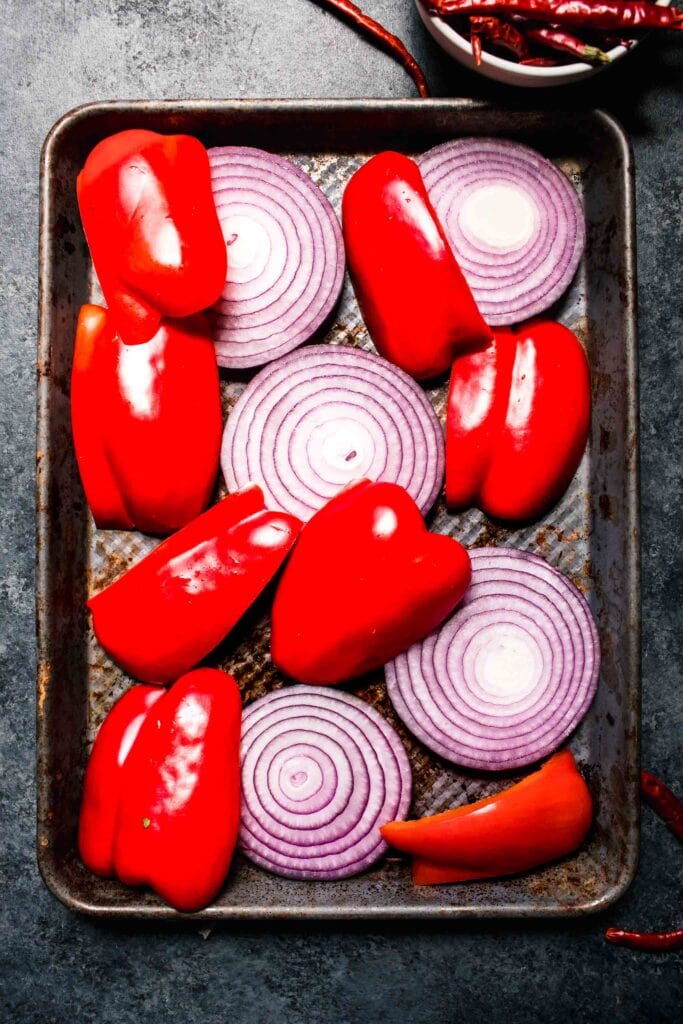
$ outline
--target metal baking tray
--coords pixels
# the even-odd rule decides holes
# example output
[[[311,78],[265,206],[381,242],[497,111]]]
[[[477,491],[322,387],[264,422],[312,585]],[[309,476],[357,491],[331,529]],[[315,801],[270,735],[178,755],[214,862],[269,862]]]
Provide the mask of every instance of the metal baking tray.
[[[632,155],[621,127],[605,113],[511,112],[464,100],[334,101],[258,101],[110,102],[81,107],[58,121],[44,144],[41,169],[40,280],[38,387],[37,532],[37,837],[39,866],[48,888],[71,909],[103,916],[180,917],[151,894],[90,875],[78,860],[75,839],[83,771],[93,737],[106,712],[131,682],[94,642],[84,600],[156,543],[137,533],[94,530],[78,478],[70,432],[69,381],[74,332],[79,306],[99,296],[78,214],[74,180],[89,150],[107,134],[133,127],[194,134],[206,144],[250,144],[288,155],[307,170],[338,208],[345,181],[370,153],[391,147],[412,154],[461,134],[498,134],[528,143],[558,163],[573,181],[584,202],[588,227],[586,252],[575,281],[552,314],[582,337],[591,363],[594,410],[589,447],[569,492],[544,520],[524,529],[506,530],[475,511],[451,517],[440,502],[432,518],[432,529],[452,534],[468,545],[512,545],[538,552],[563,571],[585,592],[598,619],[602,650],[602,672],[597,698],[571,742],[594,796],[597,817],[587,845],[574,857],[518,878],[414,889],[407,860],[391,855],[371,871],[349,880],[321,883],[295,881],[268,875],[238,855],[216,903],[193,917],[207,921],[222,919],[476,918],[578,915],[601,909],[624,893],[635,872],[638,839],[639,635],[639,577],[635,272]],[[392,713],[380,671],[358,692],[396,724],[409,752],[414,774],[414,815],[428,814],[496,791],[515,776],[483,777],[448,765],[411,738]],[[282,683],[269,660],[267,607],[262,603],[208,661],[234,673],[247,701]],[[325,337],[333,342],[372,347],[347,280],[340,305]],[[245,381],[223,377],[223,402],[228,411]],[[428,392],[439,414],[444,413],[445,384]]]

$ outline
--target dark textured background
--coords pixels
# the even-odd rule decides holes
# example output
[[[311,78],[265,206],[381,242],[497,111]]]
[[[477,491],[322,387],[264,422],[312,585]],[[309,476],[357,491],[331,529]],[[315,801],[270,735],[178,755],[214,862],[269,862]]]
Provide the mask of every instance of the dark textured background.
[[[608,947],[600,935],[606,924],[681,925],[681,849],[649,810],[644,813],[640,871],[631,892],[606,916],[575,922],[450,926],[290,926],[221,928],[204,937],[194,928],[111,927],[74,916],[57,904],[41,884],[34,858],[34,783],[33,496],[39,150],[46,132],[59,115],[79,103],[103,98],[283,96],[407,96],[414,90],[402,70],[308,0],[0,0],[0,453],[0,709],[0,1024],[79,1024],[92,1021],[240,1024],[450,1024],[462,1020],[532,1024],[537,1021],[671,1023],[682,1020],[681,956],[648,956]],[[640,307],[643,584],[643,763],[681,787],[681,421],[682,107],[683,39],[647,40],[636,54],[585,88],[542,94],[489,85],[445,59],[422,29],[410,0],[364,0],[365,7],[410,43],[438,96],[485,95],[499,103],[605,106],[631,131],[636,156]]]

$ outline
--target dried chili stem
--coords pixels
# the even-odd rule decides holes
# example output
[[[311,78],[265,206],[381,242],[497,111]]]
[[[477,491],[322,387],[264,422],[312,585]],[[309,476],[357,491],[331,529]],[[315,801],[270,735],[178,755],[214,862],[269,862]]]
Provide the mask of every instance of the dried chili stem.
[[[609,63],[611,59],[609,55],[597,47],[588,45],[575,36],[564,31],[553,28],[526,28],[526,34],[527,38],[542,45],[559,51],[568,53],[585,61]]]

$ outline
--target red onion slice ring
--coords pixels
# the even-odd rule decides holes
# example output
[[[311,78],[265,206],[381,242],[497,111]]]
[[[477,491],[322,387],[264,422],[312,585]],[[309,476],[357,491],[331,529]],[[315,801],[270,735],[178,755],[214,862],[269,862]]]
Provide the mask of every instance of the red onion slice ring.
[[[229,415],[222,442],[221,465],[229,491],[239,490],[247,482],[261,484],[269,507],[289,511],[306,521],[344,486],[360,478],[398,483],[405,488],[425,515],[438,496],[444,473],[444,438],[438,418],[423,391],[408,375],[379,356],[346,346],[318,345],[289,354],[260,371],[246,387]]]
[[[586,599],[564,575],[540,558],[527,552],[500,548],[471,549],[472,583],[455,614],[434,633],[385,666],[388,694],[401,720],[426,746],[448,760],[467,767],[489,771],[514,769],[537,761],[551,753],[570,734],[587,711],[597,688],[600,655],[597,629]]]
[[[345,261],[341,229],[335,213],[327,198],[303,170],[280,156],[249,147],[220,147],[209,150],[213,192],[228,252],[228,274],[223,294],[211,313],[218,363],[224,367],[243,368],[262,365],[288,352],[309,339],[330,314],[339,297],[343,281]]]
[[[581,201],[571,183],[557,167],[534,150],[514,142],[492,138],[465,138],[439,145],[417,159],[432,203],[484,318],[491,326],[515,324],[547,310],[566,291],[577,269],[585,243],[585,222]]]
[[[407,754],[397,733],[377,711],[355,696],[321,687],[297,686],[275,691],[249,705],[244,712],[241,752],[242,800],[240,847],[251,860],[275,874],[298,879],[332,880],[352,876],[373,865],[387,850],[378,828],[387,821],[405,818],[410,805],[412,782]]]

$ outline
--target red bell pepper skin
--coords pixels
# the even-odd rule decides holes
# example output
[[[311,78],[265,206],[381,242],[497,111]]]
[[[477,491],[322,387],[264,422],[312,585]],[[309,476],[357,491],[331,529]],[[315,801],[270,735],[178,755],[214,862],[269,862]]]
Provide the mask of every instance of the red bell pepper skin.
[[[446,438],[446,500],[450,508],[478,507],[497,520],[523,521],[538,518],[562,496],[578,467],[588,438],[591,408],[589,367],[583,348],[574,334],[559,323],[535,319],[515,329],[498,328],[489,347],[459,357],[452,366],[448,403]]]
[[[182,135],[168,136],[145,130],[128,130],[105,138],[92,150],[77,180],[78,201],[84,229],[101,287],[125,343],[145,343],[157,332],[162,317],[184,317],[210,307],[219,297],[225,284],[227,268],[226,249],[212,194],[208,155],[198,139]]]
[[[167,902],[180,911],[193,912],[209,904],[222,885],[230,865],[239,829],[240,787],[239,754],[241,723],[241,699],[234,678],[216,669],[200,669],[184,675],[165,694],[145,720],[123,768],[121,798],[115,831],[114,864],[117,877],[128,886],[149,885]]]
[[[592,801],[587,785],[578,771],[571,751],[564,750],[550,758],[540,769],[506,790],[480,801],[420,820],[391,822],[381,828],[382,837],[393,847],[413,856],[413,882],[418,885],[503,876],[519,873],[558,859],[576,850],[584,842],[592,821]]]
[[[114,838],[122,788],[123,768],[143,723],[156,703],[166,691],[159,687],[135,685],[120,698],[109,712],[99,730],[87,765],[79,820],[78,843],[81,860],[95,874],[105,877],[114,877]]]
[[[417,506],[403,488],[393,483],[371,483],[365,479],[341,491],[306,524],[278,585],[272,612],[271,652],[274,663],[286,674],[305,684],[333,684],[365,673],[389,661],[438,626],[455,609],[471,580],[470,556],[454,538],[429,533]]]
[[[129,674],[145,682],[167,684],[193,667],[227,635],[281,566],[301,527],[299,520],[288,514],[265,510],[261,489],[253,486],[228,496],[165,541],[87,603],[93,617],[94,632],[102,646]]]
[[[417,164],[404,155],[387,151],[372,158],[353,175],[344,192],[342,210],[343,229],[349,268],[358,302],[371,337],[380,354],[417,379],[427,379],[447,371],[459,351],[486,344],[493,336],[478,310],[474,298],[450,248],[443,229],[430,202]]]
[[[151,533],[169,533],[195,518],[209,502],[216,477],[222,429],[218,370],[208,324],[201,313],[181,321],[164,321],[152,339],[140,345],[126,345],[119,336],[111,312],[96,305],[84,305],[78,319],[71,383],[71,408],[74,443],[82,482],[96,525],[101,528],[137,529]]]

